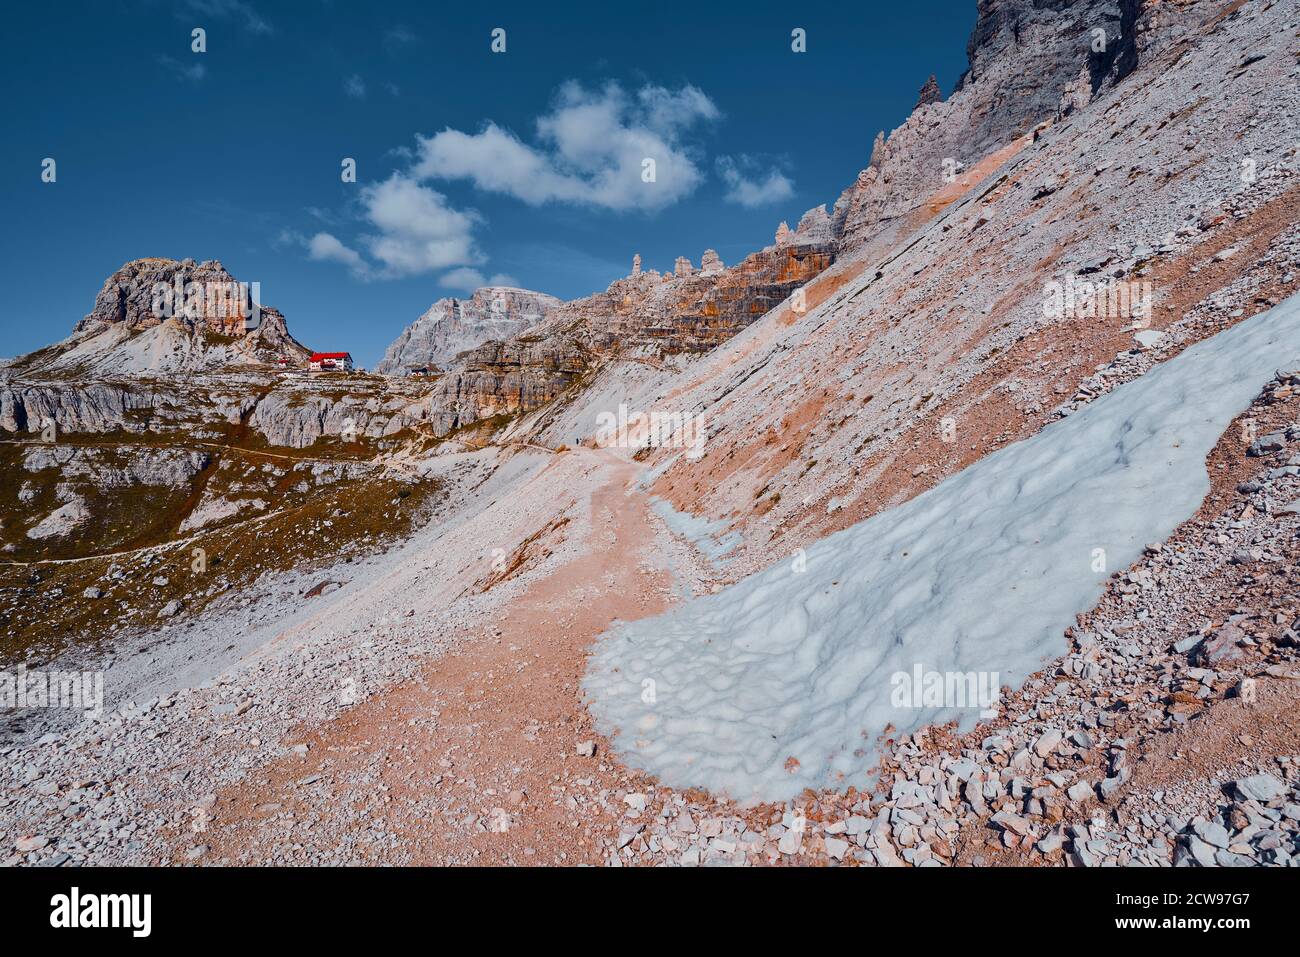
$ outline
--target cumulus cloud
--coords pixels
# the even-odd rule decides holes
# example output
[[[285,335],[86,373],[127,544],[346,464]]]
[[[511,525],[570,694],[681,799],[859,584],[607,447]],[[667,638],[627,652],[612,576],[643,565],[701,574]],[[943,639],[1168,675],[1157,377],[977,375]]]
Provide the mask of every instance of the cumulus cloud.
[[[485,283],[476,269],[485,259],[475,242],[474,230],[482,221],[476,212],[452,209],[444,195],[397,172],[384,181],[362,188],[359,205],[369,229],[350,245],[331,232],[319,231],[309,237],[286,229],[277,242],[302,247],[311,260],[343,264],[357,278],[368,281],[396,279],[428,273],[448,272],[450,286],[461,289],[476,275],[478,286]]]
[[[434,273],[447,288],[469,290],[485,285],[516,285],[514,278],[500,273],[484,279],[485,257],[475,242],[475,231],[484,222],[476,211],[455,209],[429,182],[440,180],[467,180],[481,190],[509,195],[530,204],[569,203],[619,211],[654,211],[688,196],[704,179],[700,149],[690,140],[699,128],[721,117],[710,97],[689,84],[676,90],[648,84],[630,92],[614,82],[590,89],[572,81],[561,86],[549,111],[537,118],[530,142],[491,121],[475,134],[448,129],[429,137],[417,136],[415,150],[390,150],[407,168],[360,190],[359,207],[367,228],[349,244],[330,231],[296,239],[313,260],[337,262],[365,280],[392,279]],[[344,84],[350,95],[364,96],[366,84],[356,75]],[[646,175],[646,160],[653,160],[653,175]]]
[[[346,245],[330,233],[319,232],[305,241],[309,256],[312,260],[337,262],[346,266],[356,275],[363,277],[369,273],[369,269],[361,254]]]
[[[439,278],[439,282],[443,287],[470,292],[488,284],[481,272],[470,267],[460,267],[445,274]]]
[[[350,97],[356,99],[363,99],[366,94],[366,86],[362,78],[358,74],[353,74],[345,79],[344,84],[345,93]]]
[[[763,171],[757,161],[745,154],[737,157],[719,156],[716,162],[718,173],[727,187],[724,197],[726,201],[736,203],[747,208],[753,208],[786,200],[794,194],[793,182],[778,169],[773,167]]]
[[[687,86],[675,91],[649,84],[632,93],[612,82],[591,91],[575,81],[562,86],[551,111],[537,118],[534,142],[530,144],[490,120],[477,134],[448,129],[429,137],[418,137],[417,161],[411,173],[421,179],[469,179],[480,189],[507,194],[532,205],[561,201],[616,210],[656,210],[691,194],[704,178],[685,135],[695,127],[722,115],[710,99],[695,87]]]
[[[363,238],[370,256],[382,263],[385,277],[398,277],[481,263],[483,257],[474,243],[473,230],[482,221],[476,212],[452,209],[444,195],[401,174],[395,173],[383,182],[363,188],[362,199],[368,220],[379,232]]]

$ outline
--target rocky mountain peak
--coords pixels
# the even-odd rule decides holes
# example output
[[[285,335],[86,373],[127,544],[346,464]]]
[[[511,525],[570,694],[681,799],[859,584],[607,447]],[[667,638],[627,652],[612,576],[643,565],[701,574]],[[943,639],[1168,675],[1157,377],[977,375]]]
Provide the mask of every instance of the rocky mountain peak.
[[[879,168],[884,154],[885,136],[884,131],[878,131],[874,140],[868,163],[868,168]]]
[[[722,272],[725,267],[723,262],[717,252],[712,249],[708,249],[703,252],[701,263],[701,275],[711,275]]]
[[[1121,82],[1144,58],[1188,29],[1199,14],[1197,4],[1145,3],[1135,0],[979,0],[976,24],[968,44],[969,66],[946,101],[933,77],[922,87],[919,102],[909,119],[887,136],[877,135],[868,166],[835,203],[834,230],[842,255],[877,239],[886,245],[896,230],[906,228],[911,213],[920,212],[926,200],[944,187],[944,169],[969,168],[1033,130],[1038,125],[1087,105],[1103,87]]]
[[[96,297],[93,309],[73,328],[76,333],[121,324],[132,330],[151,328],[173,318],[190,328],[206,327],[221,334],[243,334],[256,310],[257,287],[239,283],[217,259],[198,263],[192,259],[177,260],[150,256],[128,262],[107,278]]]
[[[540,323],[562,301],[544,293],[504,286],[490,286],[477,289],[469,298],[448,297],[435,302],[390,345],[375,371],[383,374],[398,375],[420,368],[446,368],[458,354],[475,348],[491,340],[506,340],[524,333]]]
[[[15,360],[9,368],[39,372],[71,371],[125,374],[144,372],[213,370],[229,365],[267,364],[280,356],[302,359],[310,351],[293,339],[279,310],[260,304],[260,283],[239,282],[220,261],[150,257],[128,261],[105,280],[90,312],[75,325],[70,336],[58,344]]]

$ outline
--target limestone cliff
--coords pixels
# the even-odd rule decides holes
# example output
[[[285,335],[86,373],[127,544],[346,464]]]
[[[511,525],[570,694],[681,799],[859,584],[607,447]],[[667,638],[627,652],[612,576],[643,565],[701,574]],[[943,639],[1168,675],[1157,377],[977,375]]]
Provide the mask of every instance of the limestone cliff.
[[[509,287],[494,286],[477,289],[469,299],[447,298],[438,300],[391,344],[375,370],[382,374],[403,374],[418,368],[447,368],[459,353],[473,349],[490,340],[502,340],[523,334],[542,321],[561,302],[557,298],[541,293]]]
[[[523,337],[506,342],[490,341],[461,356],[454,370],[440,378],[430,395],[402,413],[409,419],[426,424],[434,435],[441,436],[479,421],[533,410],[550,401],[570,386],[587,369],[590,358],[585,349],[572,338],[557,334],[544,337]]]

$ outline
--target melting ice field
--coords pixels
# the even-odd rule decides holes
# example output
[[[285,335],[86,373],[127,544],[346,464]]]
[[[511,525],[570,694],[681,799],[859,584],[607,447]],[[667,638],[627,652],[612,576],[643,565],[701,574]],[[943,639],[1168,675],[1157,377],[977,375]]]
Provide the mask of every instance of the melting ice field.
[[[1163,540],[1196,510],[1209,488],[1204,458],[1274,373],[1300,361],[1300,295],[1195,346],[1026,440],[996,452],[912,500],[809,546],[803,574],[789,560],[655,618],[617,626],[598,641],[584,683],[597,722],[626,760],[675,787],[702,786],[740,799],[787,800],[804,788],[835,787],[857,780],[873,762],[872,743],[890,723],[902,733],[956,718],[968,729],[978,720],[979,708],[897,707],[890,701],[897,672],[997,672],[1002,683],[1017,687],[1044,663],[1068,650],[1063,630],[1099,600],[1109,573],[1130,566],[1146,543]],[[1105,551],[1105,571],[1094,571],[1098,548]]]

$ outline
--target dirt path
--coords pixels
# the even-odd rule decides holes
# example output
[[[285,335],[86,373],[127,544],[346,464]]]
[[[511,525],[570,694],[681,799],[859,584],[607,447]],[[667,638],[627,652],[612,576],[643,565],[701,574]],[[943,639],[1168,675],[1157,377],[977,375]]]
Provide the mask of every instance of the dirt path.
[[[616,794],[638,784],[625,770],[606,762],[603,742],[592,730],[579,690],[588,645],[617,618],[632,619],[661,612],[671,600],[670,576],[646,565],[656,543],[645,495],[624,490],[637,471],[632,464],[595,452],[602,459],[604,475],[591,497],[591,525],[584,554],[541,581],[504,610],[493,634],[480,635],[430,663],[421,677],[353,707],[336,720],[288,740],[309,745],[306,756],[289,756],[260,769],[247,781],[218,795],[205,829],[180,834],[173,860],[185,860],[185,851],[203,843],[211,847],[201,860],[302,862],[336,860],[378,863],[599,863],[626,807]],[[579,742],[596,741],[596,757],[578,756]]]

